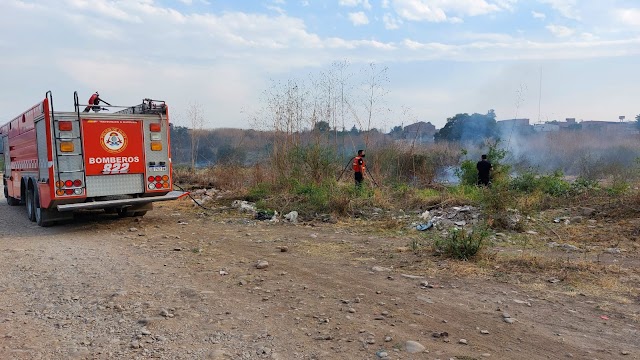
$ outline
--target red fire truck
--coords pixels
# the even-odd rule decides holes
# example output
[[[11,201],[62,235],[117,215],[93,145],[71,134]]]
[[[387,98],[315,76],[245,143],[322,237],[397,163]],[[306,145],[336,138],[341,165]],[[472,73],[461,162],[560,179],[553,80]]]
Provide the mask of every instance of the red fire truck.
[[[9,205],[25,205],[28,218],[41,226],[48,226],[57,221],[72,218],[74,211],[84,209],[102,209],[123,216],[141,216],[151,209],[155,201],[172,200],[181,197],[184,193],[173,191],[170,149],[168,108],[164,101],[144,99],[141,104],[134,106],[109,106],[113,113],[98,113],[106,108],[89,104],[94,112],[80,112],[88,104],[79,104],[77,91],[74,95],[75,112],[54,111],[53,95],[49,90],[44,99],[0,128],[0,151],[4,156],[4,195]]]

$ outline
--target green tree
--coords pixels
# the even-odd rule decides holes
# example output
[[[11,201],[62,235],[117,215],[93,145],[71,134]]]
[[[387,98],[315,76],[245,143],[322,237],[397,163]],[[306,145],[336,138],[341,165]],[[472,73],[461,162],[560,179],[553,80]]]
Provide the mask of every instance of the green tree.
[[[330,126],[329,122],[325,121],[317,121],[314,126],[314,130],[321,132],[326,132],[330,131]]]
[[[394,138],[400,138],[403,132],[403,127],[399,125],[398,126],[394,126],[388,134]]]
[[[445,126],[436,133],[434,137],[436,141],[471,142],[481,142],[487,139],[498,139],[498,131],[495,116],[495,112],[490,109],[486,115],[475,113],[471,115],[466,113],[458,114],[453,117],[447,119]]]
[[[636,115],[635,119],[636,121],[636,125],[639,129],[640,127],[640,114]]]
[[[235,147],[229,144],[225,144],[220,146],[217,150],[217,159],[219,164],[230,165],[240,165],[244,164],[246,157],[246,150],[240,147]]]

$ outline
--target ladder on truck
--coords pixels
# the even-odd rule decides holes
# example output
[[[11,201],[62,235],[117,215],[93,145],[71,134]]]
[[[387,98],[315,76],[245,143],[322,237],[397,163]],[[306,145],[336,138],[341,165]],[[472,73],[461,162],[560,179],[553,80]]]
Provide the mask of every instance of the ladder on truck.
[[[79,108],[80,107],[76,106],[76,111],[74,116],[70,116],[69,113],[62,114],[54,112],[53,100],[51,91],[47,91],[47,96],[50,106],[53,129],[52,134],[54,142],[55,152],[54,164],[55,164],[54,172],[58,179],[61,180],[61,174],[81,174],[82,187],[86,184],[86,180],[83,156],[84,152],[84,143],[81,137],[81,120]],[[77,150],[74,145],[74,151],[68,153],[60,151],[58,144],[61,142],[70,142],[79,144]],[[71,122],[72,131],[61,131],[60,122]],[[78,94],[74,91],[74,102],[78,105]],[[80,166],[75,168],[68,164],[76,164]],[[61,159],[63,159],[62,163],[65,166],[61,166]]]

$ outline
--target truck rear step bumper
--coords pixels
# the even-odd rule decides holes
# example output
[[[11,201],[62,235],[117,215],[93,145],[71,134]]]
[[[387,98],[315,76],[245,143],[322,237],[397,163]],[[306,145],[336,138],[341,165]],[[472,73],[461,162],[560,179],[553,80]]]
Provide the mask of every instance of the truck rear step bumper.
[[[172,191],[162,196],[146,197],[140,198],[124,199],[100,201],[57,205],[57,209],[62,212],[85,209],[96,209],[125,206],[140,205],[153,202],[175,200],[188,195],[188,192],[176,191]]]

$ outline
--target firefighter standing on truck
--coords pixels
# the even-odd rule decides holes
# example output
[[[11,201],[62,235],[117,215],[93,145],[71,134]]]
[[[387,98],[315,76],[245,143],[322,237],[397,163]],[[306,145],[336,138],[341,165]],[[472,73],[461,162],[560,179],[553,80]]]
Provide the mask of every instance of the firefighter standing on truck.
[[[364,174],[366,170],[366,165],[364,159],[365,155],[364,150],[358,150],[357,156],[353,159],[353,166],[355,182],[356,187],[361,187],[364,178]]]
[[[99,93],[96,91],[90,98],[88,101],[88,106],[86,107],[85,108],[83,112],[88,112],[92,109],[95,113],[101,110],[101,108],[99,105],[100,102],[106,103],[104,104],[108,105],[112,105],[107,102],[103,100],[99,97]]]

